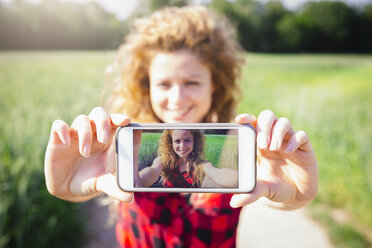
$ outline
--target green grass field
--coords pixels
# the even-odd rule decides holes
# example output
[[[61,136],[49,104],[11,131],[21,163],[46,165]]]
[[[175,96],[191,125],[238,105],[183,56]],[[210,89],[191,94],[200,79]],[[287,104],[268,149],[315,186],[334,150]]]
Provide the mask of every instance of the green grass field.
[[[81,242],[83,233],[82,218],[85,214],[80,211],[78,204],[65,202],[51,196],[46,190],[43,168],[44,153],[49,136],[51,125],[54,119],[62,119],[70,123],[80,113],[88,114],[91,109],[98,104],[99,94],[102,90],[103,86],[105,66],[113,59],[113,53],[95,52],[0,52],[0,155],[0,219],[1,223],[0,234],[0,247],[66,247],[64,246],[78,247]]]
[[[368,236],[371,242],[372,218],[372,126],[372,56],[336,55],[263,55],[247,54],[247,63],[243,71],[242,90],[243,99],[239,107],[239,112],[247,112],[257,115],[264,109],[272,109],[279,117],[284,116],[289,118],[296,130],[305,130],[309,135],[317,156],[319,167],[319,192],[315,201],[312,205],[316,216],[329,216],[330,220],[326,223],[332,233],[331,237],[338,247],[349,244],[345,247],[368,247],[372,245],[357,235],[345,235],[346,230],[353,229],[364,233],[364,237]],[[342,210],[344,217],[342,221],[332,217],[333,210]]]
[[[238,109],[239,114],[245,112],[257,115],[264,109],[271,109],[279,116],[288,117],[296,130],[303,129],[308,133],[317,155],[320,176],[318,197],[311,205],[312,213],[326,225],[332,239],[337,247],[370,247],[372,224],[372,126],[372,56],[354,55],[274,55],[248,54],[241,81],[242,99]],[[79,52],[0,52],[0,153],[0,219],[2,227],[0,235],[0,246],[12,246],[43,247],[47,244],[58,247],[59,242],[64,245],[68,243],[78,245],[79,218],[81,214],[75,204],[68,204],[47,194],[43,177],[43,157],[53,119],[64,119],[70,124],[74,117],[81,113],[88,114],[91,109],[99,104],[100,93],[104,87],[104,70],[107,64],[113,61],[114,56],[113,52]],[[334,210],[341,211],[344,216],[343,220],[335,219]],[[44,238],[35,241],[35,235]]]

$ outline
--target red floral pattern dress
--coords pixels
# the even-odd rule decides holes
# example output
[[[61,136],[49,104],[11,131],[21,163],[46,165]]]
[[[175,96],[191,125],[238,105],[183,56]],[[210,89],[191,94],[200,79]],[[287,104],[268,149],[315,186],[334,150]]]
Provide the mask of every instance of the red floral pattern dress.
[[[171,174],[168,179],[164,179],[163,182],[163,187],[170,188],[178,187],[179,188],[198,188],[200,187],[199,183],[195,183],[194,177],[195,178],[194,170],[193,170],[189,173],[188,174],[186,170],[182,172],[180,172],[176,165],[176,168]]]
[[[239,218],[241,208],[235,209],[231,208],[229,204],[232,194],[211,194],[201,193],[195,194],[167,193],[135,193],[135,200],[132,204],[120,203],[118,211],[119,215],[118,221],[116,227],[116,234],[118,242],[121,247],[164,247],[168,248],[185,247],[235,247],[236,237],[236,230]],[[174,180],[165,180],[162,184],[168,187],[173,187],[182,185],[191,187],[194,179],[185,172],[181,173],[178,169],[174,173]]]

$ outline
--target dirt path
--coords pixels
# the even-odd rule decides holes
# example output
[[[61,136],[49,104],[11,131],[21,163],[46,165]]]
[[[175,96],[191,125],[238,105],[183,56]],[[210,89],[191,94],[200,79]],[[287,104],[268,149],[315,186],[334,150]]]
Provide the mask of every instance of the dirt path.
[[[242,209],[241,220],[239,224],[238,231],[237,246],[242,248],[249,247],[261,248],[272,247],[278,247],[295,248],[299,247],[306,248],[311,248],[315,247],[320,248],[329,248],[333,247],[329,240],[327,234],[319,224],[306,215],[306,208],[292,211],[285,211],[279,210],[269,207],[265,204],[266,199],[262,199]]]
[[[267,206],[264,199],[262,199],[242,209],[241,220],[238,227],[237,248],[253,247],[257,248],[276,247],[296,248],[299,247],[305,248],[309,247],[326,248],[333,248],[326,233],[320,225],[306,215],[306,209],[302,209],[293,211],[287,211],[277,210]],[[90,218],[87,224],[90,234],[83,248],[113,248],[117,246],[115,236],[115,225],[108,225],[107,220],[109,213],[108,207],[101,205],[94,201],[83,204],[83,208],[88,212]]]
[[[109,210],[108,206],[105,206],[99,203],[98,200],[93,200],[82,204],[82,208],[88,213],[89,218],[86,224],[87,230],[89,236],[86,239],[82,248],[116,248],[117,244],[115,234],[115,223],[108,223],[109,215]]]

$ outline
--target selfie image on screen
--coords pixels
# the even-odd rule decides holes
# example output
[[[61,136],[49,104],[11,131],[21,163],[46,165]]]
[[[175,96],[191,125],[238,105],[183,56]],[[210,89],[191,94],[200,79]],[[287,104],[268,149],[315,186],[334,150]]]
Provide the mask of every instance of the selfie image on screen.
[[[134,130],[134,136],[141,135],[140,144],[136,144],[139,148],[138,154],[133,154],[137,158],[134,166],[138,166],[138,170],[133,170],[138,174],[134,176],[135,180],[135,187],[152,187],[175,188],[238,188],[238,130],[234,129],[164,129],[162,130]]]

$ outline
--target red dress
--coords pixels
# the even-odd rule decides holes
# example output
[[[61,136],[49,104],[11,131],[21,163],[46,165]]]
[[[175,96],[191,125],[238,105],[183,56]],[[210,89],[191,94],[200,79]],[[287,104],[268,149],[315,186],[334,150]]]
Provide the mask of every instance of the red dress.
[[[194,184],[195,180],[194,181],[195,175],[193,170],[189,173],[188,174],[186,170],[182,172],[180,172],[176,165],[176,168],[168,179],[164,179],[163,182],[163,187],[170,188],[178,187],[179,188],[199,188],[200,186],[198,183]]]
[[[231,208],[229,204],[232,194],[208,194],[154,193],[135,193],[135,200],[132,204],[120,203],[118,211],[119,215],[116,227],[116,234],[118,242],[121,247],[194,247],[202,248],[207,247],[235,247],[236,237],[236,230],[239,218],[240,208],[235,209]],[[182,173],[175,169],[175,180],[169,181],[165,180],[162,184],[167,184],[179,187],[179,183],[186,185],[192,186],[193,182],[192,178],[188,176],[186,172]]]

